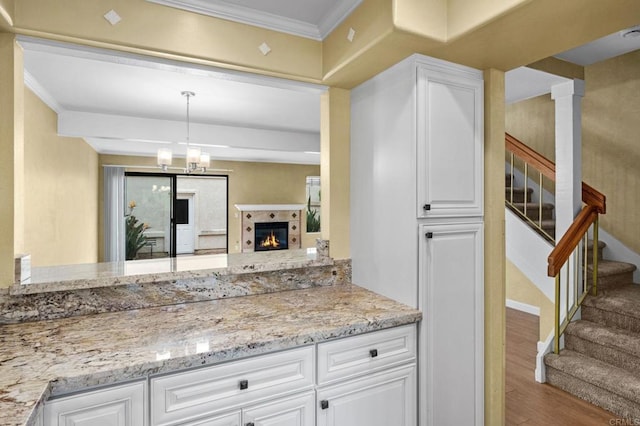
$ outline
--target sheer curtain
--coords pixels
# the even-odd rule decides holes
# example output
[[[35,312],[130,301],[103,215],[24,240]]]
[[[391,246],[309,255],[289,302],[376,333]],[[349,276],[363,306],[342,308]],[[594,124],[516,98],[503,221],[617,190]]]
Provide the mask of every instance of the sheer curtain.
[[[104,178],[104,226],[105,262],[116,262],[125,260],[125,198],[124,194],[125,186],[125,169],[122,167],[113,167],[107,166],[103,168]]]

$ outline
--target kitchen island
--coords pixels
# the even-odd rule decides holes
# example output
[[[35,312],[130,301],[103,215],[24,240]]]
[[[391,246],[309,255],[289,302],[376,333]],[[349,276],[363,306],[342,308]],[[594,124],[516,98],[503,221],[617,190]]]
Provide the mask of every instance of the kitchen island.
[[[323,342],[418,322],[421,318],[421,312],[351,284],[344,284],[173,305],[0,326],[0,425],[40,425],[43,403],[52,397],[120,383],[147,379],[154,375],[170,373]]]

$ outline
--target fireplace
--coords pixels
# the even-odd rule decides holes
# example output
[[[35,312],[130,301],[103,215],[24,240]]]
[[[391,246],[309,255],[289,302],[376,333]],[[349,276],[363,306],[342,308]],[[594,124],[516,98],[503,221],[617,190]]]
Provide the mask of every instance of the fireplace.
[[[288,249],[288,238],[289,222],[262,222],[260,223],[255,223],[255,251],[283,250]]]

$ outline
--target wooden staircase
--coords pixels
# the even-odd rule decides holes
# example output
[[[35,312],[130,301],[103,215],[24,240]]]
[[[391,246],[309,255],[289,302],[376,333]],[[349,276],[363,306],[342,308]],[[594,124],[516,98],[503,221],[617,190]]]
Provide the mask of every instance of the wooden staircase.
[[[598,296],[588,296],[582,306],[582,319],[570,323],[565,332],[565,348],[558,353],[545,355],[546,375],[547,382],[625,419],[640,419],[640,285],[633,284],[633,276],[636,266],[631,264],[603,259],[602,252],[606,245],[602,242],[598,243]]]

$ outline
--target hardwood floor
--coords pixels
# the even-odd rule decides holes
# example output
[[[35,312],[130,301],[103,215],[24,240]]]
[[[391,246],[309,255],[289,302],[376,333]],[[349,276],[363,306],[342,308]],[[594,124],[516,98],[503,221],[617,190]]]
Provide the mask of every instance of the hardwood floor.
[[[577,426],[604,425],[617,425],[628,424],[617,420],[616,416],[600,408],[590,404],[563,391],[546,384],[537,383],[534,378],[536,348],[539,335],[538,326],[538,317],[512,309],[507,308],[506,335],[506,426],[519,425],[538,425],[542,426],[557,425]]]

